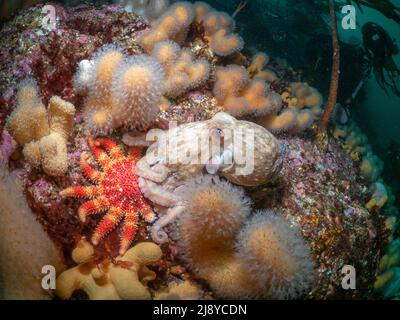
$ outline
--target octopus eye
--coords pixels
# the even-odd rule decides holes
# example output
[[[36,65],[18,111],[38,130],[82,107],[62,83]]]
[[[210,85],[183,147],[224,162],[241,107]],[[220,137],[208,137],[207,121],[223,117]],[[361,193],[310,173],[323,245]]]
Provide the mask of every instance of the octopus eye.
[[[215,129],[213,133],[217,136],[222,136],[223,133],[222,130],[217,128],[218,129]]]
[[[212,136],[217,138],[218,139],[222,142],[224,141],[224,137],[223,132],[221,129],[217,128],[212,131]]]

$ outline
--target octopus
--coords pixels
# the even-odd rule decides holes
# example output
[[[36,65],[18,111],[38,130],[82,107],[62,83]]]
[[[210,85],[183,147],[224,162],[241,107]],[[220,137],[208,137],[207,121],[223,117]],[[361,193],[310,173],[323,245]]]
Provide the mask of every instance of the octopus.
[[[187,179],[206,170],[210,174],[218,174],[235,184],[245,186],[258,186],[269,182],[277,176],[282,166],[282,155],[278,141],[268,130],[254,123],[236,119],[225,112],[219,112],[208,120],[189,123],[171,127],[166,131],[154,129],[147,133],[146,140],[153,142],[148,148],[144,157],[137,162],[136,171],[139,177],[139,186],[145,197],[152,201],[158,208],[160,215],[159,219],[153,224],[151,231],[154,242],[163,243],[168,240],[168,234],[162,229],[174,220],[186,209],[179,197],[179,188]],[[131,146],[144,144],[140,138],[125,134],[123,138],[124,143]]]

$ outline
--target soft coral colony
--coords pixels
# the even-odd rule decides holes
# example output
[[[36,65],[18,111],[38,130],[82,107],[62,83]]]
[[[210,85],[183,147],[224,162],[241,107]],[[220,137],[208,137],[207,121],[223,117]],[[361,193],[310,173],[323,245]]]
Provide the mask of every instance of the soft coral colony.
[[[64,209],[57,213],[66,220],[52,220],[65,223],[62,236],[48,232],[67,254],[66,263],[70,268],[59,276],[56,294],[62,298],[69,298],[80,288],[92,299],[147,299],[165,296],[168,288],[178,296],[227,298],[270,298],[329,297],[341,294],[331,288],[340,285],[337,274],[327,272],[326,267],[339,271],[338,261],[348,259],[367,269],[365,282],[372,282],[377,262],[367,252],[379,252],[378,244],[383,236],[381,220],[371,218],[356,196],[346,197],[342,185],[359,185],[348,159],[343,160],[343,152],[333,146],[330,155],[318,154],[304,134],[322,114],[322,95],[307,83],[291,82],[284,77],[285,72],[263,52],[250,57],[243,55],[244,40],[235,32],[235,22],[232,17],[202,2],[177,2],[170,6],[168,1],[123,1],[127,9],[143,16],[146,22],[132,13],[123,13],[119,6],[104,7],[108,15],[118,12],[128,26],[134,25],[138,31],[116,36],[112,42],[107,35],[72,63],[76,70],[65,82],[72,83],[76,97],[67,96],[75,105],[58,97],[41,96],[41,86],[31,79],[20,84],[15,105],[6,123],[6,129],[18,145],[12,156],[22,168],[14,168],[24,179],[34,213],[40,202],[48,210],[50,202]],[[220,136],[224,129],[256,133],[254,141],[244,140],[244,144],[254,147],[254,172],[242,175],[223,165],[226,158],[240,159],[230,140]],[[172,120],[185,108],[192,115],[185,119],[178,117],[178,126],[162,133],[165,137],[174,132],[181,138],[178,142],[179,153],[173,164],[155,152],[163,141],[143,141],[143,134],[153,128],[166,128],[165,121]],[[202,165],[188,165],[186,155],[196,137],[211,137],[225,144],[221,153],[211,154]],[[339,248],[352,242],[351,252],[357,252],[357,258],[350,258]],[[357,241],[350,239],[348,224],[357,224]],[[41,213],[40,220],[51,230],[50,215]],[[377,194],[366,206],[383,205]],[[209,287],[198,288],[195,278],[204,280]],[[97,9],[86,14],[88,21],[96,15]],[[341,174],[339,166],[346,164],[347,175]],[[47,111],[40,99],[49,100]],[[312,185],[319,185],[325,191],[316,190]],[[368,293],[370,288],[365,287],[360,295]],[[327,183],[327,176],[337,180]],[[144,154],[141,147],[150,145]],[[339,219],[340,210],[347,214]],[[44,191],[42,184],[52,187]],[[34,184],[28,181],[40,177]],[[168,138],[165,143],[177,142]],[[372,170],[365,164],[365,172]],[[62,10],[64,19],[69,15]]]

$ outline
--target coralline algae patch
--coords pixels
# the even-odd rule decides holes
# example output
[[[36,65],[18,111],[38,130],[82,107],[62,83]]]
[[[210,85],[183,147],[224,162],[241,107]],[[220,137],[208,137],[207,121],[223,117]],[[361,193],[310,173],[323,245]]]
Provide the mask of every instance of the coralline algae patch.
[[[387,234],[384,228],[384,218],[378,213],[371,213],[364,207],[370,193],[358,176],[350,157],[343,152],[339,144],[335,140],[331,141],[330,148],[327,154],[320,153],[312,141],[305,137],[287,137],[279,139],[285,151],[284,165],[277,182],[272,188],[253,191],[251,196],[257,208],[271,208],[282,211],[285,217],[291,222],[300,224],[303,235],[310,245],[314,258],[317,278],[308,295],[309,298],[324,299],[331,297],[340,298],[359,298],[364,297],[370,293],[376,276],[377,265],[385,247]],[[341,284],[343,265],[353,265],[357,271],[357,290],[343,290]]]
[[[117,42],[124,46],[129,52],[134,53],[140,51],[133,35],[137,32],[146,28],[147,24],[143,20],[133,13],[127,13],[120,6],[114,5],[104,6],[96,8],[84,5],[69,9],[57,4],[53,4],[56,11],[56,30],[49,31],[42,26],[44,16],[41,12],[41,6],[36,6],[23,11],[9,22],[5,24],[0,32],[2,43],[0,50],[0,62],[2,66],[0,73],[0,80],[1,104],[6,106],[0,111],[3,119],[7,111],[14,103],[17,83],[28,75],[33,75],[38,81],[45,104],[50,97],[56,94],[71,102],[75,102],[76,97],[73,88],[72,77],[75,72],[75,65],[81,60],[89,57],[94,50],[106,43]]]

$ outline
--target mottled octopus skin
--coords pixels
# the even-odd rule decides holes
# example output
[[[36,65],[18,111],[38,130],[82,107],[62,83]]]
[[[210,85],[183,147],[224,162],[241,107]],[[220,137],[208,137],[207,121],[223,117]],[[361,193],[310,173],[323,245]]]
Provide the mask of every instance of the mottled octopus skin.
[[[221,141],[217,139],[211,141],[223,144],[223,150],[218,150],[220,154],[209,154],[210,159],[214,157],[220,157],[228,150],[233,156],[233,164],[228,166],[222,164],[214,169],[213,173],[221,175],[235,184],[247,186],[256,186],[264,184],[274,179],[282,169],[282,156],[277,139],[266,129],[252,122],[238,120],[226,113],[220,112],[209,120],[184,124],[161,133],[157,141],[148,148],[145,156],[138,162],[136,167],[139,177],[139,186],[145,197],[159,205],[169,209],[152,227],[152,234],[153,240],[159,243],[165,242],[168,238],[162,228],[176,218],[184,208],[178,196],[172,192],[184,183],[186,179],[200,173],[206,168],[207,163],[196,162],[209,147],[208,143],[201,143],[197,153],[190,152],[195,142],[199,137],[207,141],[219,132],[245,132],[242,144],[254,147],[254,170],[245,174],[241,174],[237,170],[241,165],[235,162],[239,157],[234,146],[235,137],[221,136]],[[166,158],[160,150],[168,149],[171,145],[177,147],[173,160]],[[128,144],[136,145],[137,141],[126,135],[123,140]],[[188,153],[194,161],[188,161]]]
[[[86,186],[70,187],[60,192],[62,197],[90,198],[91,199],[79,207],[78,212],[81,221],[85,222],[87,216],[101,212],[108,211],[95,230],[91,240],[94,245],[97,245],[101,239],[107,235],[123,219],[123,229],[121,237],[120,250],[120,254],[126,253],[136,234],[137,230],[138,215],[142,215],[149,222],[154,219],[154,214],[147,201],[143,196],[139,187],[135,166],[140,156],[139,149],[135,148],[130,149],[128,156],[125,156],[122,151],[114,141],[106,138],[99,138],[95,140],[89,136],[88,142],[94,156],[104,171],[97,171],[88,164],[88,154],[82,153],[80,167],[85,176],[96,184],[95,186]]]

